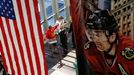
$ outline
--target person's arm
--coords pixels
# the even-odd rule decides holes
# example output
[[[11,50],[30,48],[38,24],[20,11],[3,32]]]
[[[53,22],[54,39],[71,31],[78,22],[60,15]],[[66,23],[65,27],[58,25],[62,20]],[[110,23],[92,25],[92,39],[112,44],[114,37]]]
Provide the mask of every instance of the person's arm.
[[[52,27],[52,32],[56,31],[54,30],[57,29],[58,25],[54,25],[56,26]]]

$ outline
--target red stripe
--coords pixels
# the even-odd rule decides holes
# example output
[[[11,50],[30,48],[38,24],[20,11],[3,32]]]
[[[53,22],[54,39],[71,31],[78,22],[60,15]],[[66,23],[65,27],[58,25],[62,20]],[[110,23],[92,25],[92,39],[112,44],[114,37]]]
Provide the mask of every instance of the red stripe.
[[[7,38],[3,25],[1,25],[1,29],[3,37],[5,43],[7,55],[8,55],[9,61],[11,67],[11,71],[13,75],[15,75],[15,72],[13,68],[13,64],[11,58],[10,52],[7,40]],[[2,18],[0,18],[0,22],[2,22]],[[4,63],[6,63],[5,61]]]
[[[20,71],[21,72],[19,63],[17,54],[14,43],[13,42],[13,38],[11,32],[10,26],[12,25],[9,24],[9,20],[7,19],[5,19],[7,27],[9,34],[10,40],[11,38],[11,43],[13,48],[14,56],[17,68],[18,74],[19,75],[21,75]]]
[[[32,58],[31,57],[29,45],[27,36],[26,32],[27,34],[26,29],[24,22],[25,24],[24,19],[24,17],[22,16],[24,16],[22,12],[22,8],[21,5],[20,0],[16,0],[17,2],[18,9],[19,11],[19,15],[21,20],[21,24],[24,37],[26,47],[29,61],[30,65],[30,70],[32,75],[35,75],[33,67]]]
[[[39,37],[41,48],[43,54],[44,64],[45,71],[45,75],[48,75],[48,68],[47,67],[45,53],[44,44],[43,40],[44,42],[43,38],[41,26],[39,14],[38,9],[38,4],[37,0],[32,0],[34,1],[35,15],[37,23],[38,31]]]
[[[3,63],[6,73],[8,70],[8,69],[5,56],[4,53],[4,51],[2,50],[4,50],[2,46],[1,40],[0,42],[0,47],[2,59],[2,61],[4,64]],[[1,25],[3,25],[2,22],[1,17],[0,20],[0,28],[1,30]]]
[[[4,64],[3,63],[6,73],[8,70],[7,65],[4,53],[1,41],[0,39],[0,49],[2,60],[2,61]],[[3,25],[1,18],[0,19],[0,28],[1,30],[1,25]]]
[[[26,54],[24,54],[22,45],[20,39],[19,29],[18,29],[16,21],[13,21],[14,26],[16,35],[17,36],[17,40],[20,52],[20,53],[22,60],[24,71],[26,74],[27,75],[28,75],[26,71],[26,66],[27,68],[24,56]]]
[[[7,66],[6,59],[4,56],[4,54],[1,41],[0,42],[0,47],[1,53],[2,61],[4,64],[3,63],[5,71],[7,72],[8,70]]]
[[[26,8],[28,16],[28,19],[30,30],[31,35],[32,39],[31,37],[32,41],[32,44],[34,49],[34,53],[36,61],[37,71],[38,71],[38,75],[41,75],[41,69],[39,57],[38,53],[37,49],[38,50],[37,48],[36,41],[34,34],[33,26],[34,26],[32,22],[31,11],[30,10],[29,1],[27,0],[25,0]]]

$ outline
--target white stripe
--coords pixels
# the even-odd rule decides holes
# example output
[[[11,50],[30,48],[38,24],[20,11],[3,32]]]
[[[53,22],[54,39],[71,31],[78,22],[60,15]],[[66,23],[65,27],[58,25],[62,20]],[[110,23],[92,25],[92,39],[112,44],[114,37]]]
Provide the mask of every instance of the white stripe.
[[[24,75],[24,68],[22,64],[22,58],[21,57],[19,48],[16,36],[13,22],[12,20],[9,20],[11,31],[11,32],[13,39],[14,44],[16,49],[18,59],[20,67],[21,72],[20,70],[21,74],[22,75]]]
[[[4,18],[2,18],[4,28],[7,38],[8,45],[10,50],[9,49],[11,57],[13,59],[11,59],[13,63],[13,67],[15,71],[15,74],[18,75],[17,70],[17,68],[16,63],[14,57],[15,59],[14,54],[14,53],[11,41],[9,36],[8,29],[6,26],[7,26],[6,22]]]
[[[1,28],[0,29],[0,39],[2,44],[4,55],[6,61],[7,69],[7,73],[9,74],[13,73],[11,71],[11,69],[8,57],[6,50],[7,52],[7,50],[5,46],[5,44],[2,33]]]
[[[37,69],[37,67],[35,59],[35,55],[33,47],[32,41],[31,37],[32,39],[31,35],[30,30],[28,19],[27,15],[28,17],[26,10],[27,12],[26,7],[24,0],[21,0],[21,4],[22,6],[24,19],[26,30],[27,34],[26,32],[28,38],[28,42],[30,47],[30,52],[32,57],[32,61],[35,74],[36,75],[38,74]],[[31,63],[31,65],[32,65],[32,64]]]
[[[31,12],[33,25],[35,40],[36,38],[36,44],[38,51],[37,49],[38,53],[40,62],[41,72],[41,74],[44,75],[45,74],[44,70],[45,68],[44,67],[44,63],[43,54],[41,49],[41,45],[40,44],[38,31],[37,24],[35,16],[34,6],[32,5],[34,5],[33,0],[29,0],[30,5],[29,3]]]
[[[24,56],[26,64],[27,67],[26,67],[28,70],[27,69],[29,75],[29,73],[30,69],[29,69],[30,67],[28,66],[30,66],[29,63],[27,51],[25,43],[23,34],[22,30],[22,26],[21,26],[19,14],[17,5],[16,0],[13,0],[14,8],[16,16],[17,25],[19,30],[20,38],[23,50],[25,55]]]

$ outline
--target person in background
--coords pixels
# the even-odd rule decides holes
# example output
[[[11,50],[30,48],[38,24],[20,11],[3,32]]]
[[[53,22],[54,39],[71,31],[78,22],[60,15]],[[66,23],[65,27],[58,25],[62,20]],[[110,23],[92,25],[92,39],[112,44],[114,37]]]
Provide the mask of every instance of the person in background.
[[[86,57],[88,62],[91,67],[94,74],[92,75],[134,75],[134,41],[130,40],[128,37],[124,36],[118,34],[118,27],[116,21],[114,17],[109,11],[105,10],[95,10],[87,19],[86,24],[87,30],[86,30],[88,34],[85,35],[89,36],[91,36],[90,37],[89,41],[85,44],[84,48],[85,48],[84,52],[85,56]]]
[[[64,23],[66,23],[63,18],[64,17],[60,16],[59,17],[56,22],[56,26],[57,24],[58,26],[57,30],[60,38],[60,42],[63,48],[64,56],[68,53],[67,48],[68,50],[67,43],[67,36],[66,32],[65,27],[66,24]]]
[[[59,26],[57,25],[53,26],[55,27],[49,26],[48,29],[45,34],[47,39],[52,40],[56,38],[56,32],[55,34],[56,28]]]
[[[56,21],[56,25],[58,25],[58,26],[57,30],[59,34],[61,31],[61,27],[64,22],[64,20],[62,16],[59,16],[57,20]]]
[[[58,26],[59,25],[54,25],[56,26],[51,27],[53,26],[49,26],[48,29],[45,34],[46,39],[45,40],[47,41],[50,46],[49,45],[50,48],[52,53],[51,54],[52,58],[53,56],[53,54],[57,54],[57,50],[56,52],[57,46],[57,37],[56,30]]]

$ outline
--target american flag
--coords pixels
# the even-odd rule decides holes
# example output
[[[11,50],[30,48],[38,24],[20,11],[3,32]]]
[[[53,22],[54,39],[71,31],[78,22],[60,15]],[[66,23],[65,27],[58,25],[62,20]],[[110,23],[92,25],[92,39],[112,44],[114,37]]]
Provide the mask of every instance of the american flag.
[[[41,28],[39,16],[37,0],[0,0],[0,42],[1,46],[0,46],[2,50],[1,49],[2,58],[6,72],[9,74],[16,75],[48,75],[48,72],[46,64],[46,60],[44,50],[43,38]]]

